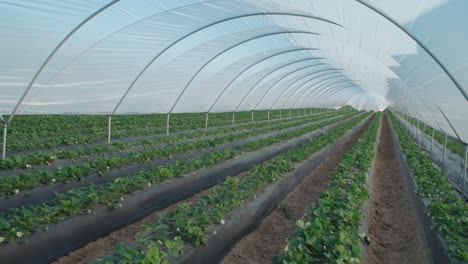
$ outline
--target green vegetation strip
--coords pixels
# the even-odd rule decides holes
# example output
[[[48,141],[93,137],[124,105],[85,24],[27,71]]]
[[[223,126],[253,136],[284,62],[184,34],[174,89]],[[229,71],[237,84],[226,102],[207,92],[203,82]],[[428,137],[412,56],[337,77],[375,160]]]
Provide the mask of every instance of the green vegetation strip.
[[[187,153],[194,150],[218,146],[230,142],[234,142],[251,136],[289,128],[297,126],[322,119],[324,117],[317,117],[296,123],[290,123],[267,127],[259,130],[250,130],[237,134],[230,134],[210,139],[170,144],[160,148],[153,148],[149,147],[138,151],[133,151],[125,155],[98,158],[78,164],[51,170],[32,171],[16,175],[4,176],[0,178],[0,196],[7,196],[16,194],[19,192],[32,189],[39,186],[57,183],[57,182],[66,183],[83,178],[94,173],[102,175],[112,169],[119,168],[134,164],[143,164],[155,159],[182,153]],[[335,122],[348,118],[357,113],[351,113],[330,121]],[[322,123],[318,126],[323,127]]]
[[[56,150],[38,151],[33,153],[16,155],[0,160],[0,169],[9,170],[20,168],[27,168],[36,165],[45,165],[50,164],[59,159],[75,159],[109,153],[122,151],[141,146],[150,147],[156,144],[169,143],[174,143],[183,140],[192,139],[201,137],[217,135],[245,130],[251,130],[255,128],[261,128],[286,123],[303,122],[307,120],[317,120],[317,118],[326,118],[346,113],[343,111],[338,112],[333,112],[318,116],[308,116],[299,118],[275,120],[270,122],[266,122],[240,125],[235,127],[225,127],[204,131],[190,131],[185,133],[168,135],[160,135],[154,138],[150,139],[137,140],[133,142],[113,142],[115,143],[86,147],[81,147],[74,149],[61,148]]]
[[[52,148],[59,145],[85,144],[103,140],[107,135],[107,116],[103,115],[71,115],[21,116],[15,116],[15,120],[9,127],[7,150],[14,151],[32,149],[44,147]],[[139,115],[117,115],[112,117],[112,138],[119,138],[142,135],[147,135],[166,132],[166,114],[141,114]],[[177,113],[171,115],[170,121],[171,131],[184,131],[203,128],[205,124],[205,113]],[[210,116],[210,127],[222,125],[226,125],[226,120],[231,120],[231,113],[212,113]],[[250,123],[251,112],[236,112],[236,123],[242,123],[242,119]],[[267,111],[255,111],[255,114],[260,114]],[[257,117],[255,120],[266,119]],[[8,119],[8,116],[3,117]]]
[[[256,198],[256,194],[272,183],[277,182],[293,170],[297,164],[306,160],[312,155],[335,141],[360,122],[366,115],[352,121],[312,140],[300,147],[288,151],[260,165],[254,166],[245,177],[237,178],[229,177],[211,190],[209,194],[203,196],[195,204],[181,203],[174,211],[160,215],[158,221],[151,225],[143,225],[141,232],[135,237],[139,248],[119,244],[114,248],[112,256],[103,258],[96,262],[101,263],[115,263],[114,260],[118,259],[118,263],[168,263],[168,256],[178,257],[182,252],[184,244],[190,244],[197,247],[207,243],[208,228],[213,225],[225,224],[228,213],[235,209],[243,206],[249,201]]]
[[[408,164],[417,184],[416,193],[426,201],[426,209],[427,213],[433,220],[435,224],[433,228],[441,234],[448,244],[448,253],[451,259],[455,263],[468,263],[468,208],[466,204],[456,192],[453,186],[449,183],[447,179],[433,164],[430,158],[422,152],[418,144],[413,141],[411,137],[404,128],[398,121],[395,116],[391,115],[392,122],[395,129],[404,154],[405,154]]]
[[[449,137],[448,136],[447,144],[447,148],[451,150],[453,152],[461,156],[463,156],[465,151],[464,146],[453,139]],[[445,137],[445,135],[438,130],[434,129],[434,139],[441,144],[444,145]],[[419,129],[423,131],[428,135],[432,137],[432,127],[431,127],[427,125],[423,127],[425,128],[419,127]],[[400,116],[400,118],[402,118],[408,122],[407,120]]]
[[[184,175],[206,167],[211,167],[245,153],[253,151],[297,137],[326,126],[346,118],[342,117],[337,119],[305,127],[289,132],[243,144],[237,148],[223,151],[214,151],[197,159],[177,160],[165,166],[155,166],[124,177],[117,178],[105,184],[97,186],[92,185],[71,190],[64,194],[58,194],[49,202],[41,204],[10,209],[8,215],[0,215],[0,240],[5,243],[20,240],[30,235],[35,231],[45,228],[50,224],[58,223],[71,216],[90,213],[101,204],[115,208],[119,208],[125,195],[148,188],[152,185],[160,183],[166,180]],[[349,122],[357,122],[368,115],[362,115]]]
[[[381,117],[380,112],[351,150],[343,156],[335,174],[332,179],[327,190],[321,194],[318,203],[308,208],[303,220],[297,220],[297,228],[292,238],[289,239],[282,255],[273,259],[273,263],[359,263],[360,253],[360,242],[363,236],[359,231],[361,220],[361,207],[369,195],[366,185],[368,172],[375,153],[375,144]]]

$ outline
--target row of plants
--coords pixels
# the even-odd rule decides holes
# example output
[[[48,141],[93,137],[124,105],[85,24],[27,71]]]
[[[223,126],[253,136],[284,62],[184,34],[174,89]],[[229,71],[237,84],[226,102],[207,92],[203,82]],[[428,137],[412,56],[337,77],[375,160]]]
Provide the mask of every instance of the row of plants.
[[[43,229],[48,225],[60,222],[74,215],[91,213],[96,208],[103,205],[113,208],[119,208],[126,195],[139,190],[143,190],[166,180],[188,174],[203,168],[212,167],[220,163],[250,152],[300,136],[324,126],[337,122],[337,120],[331,120],[324,123],[309,126],[274,136],[243,144],[237,148],[212,152],[197,159],[175,160],[170,164],[162,166],[156,166],[125,176],[120,177],[99,186],[91,185],[85,187],[77,188],[62,194],[58,194],[51,200],[45,203],[10,209],[6,214],[0,215],[0,238],[4,243],[8,243],[26,238],[35,231]],[[349,121],[354,124],[368,115],[361,115]]]
[[[5,196],[14,195],[22,191],[29,190],[39,186],[57,183],[68,183],[93,174],[103,175],[112,169],[125,167],[134,164],[144,164],[156,159],[164,157],[170,157],[175,154],[186,153],[199,149],[212,147],[216,147],[229,142],[234,142],[248,137],[298,126],[298,123],[287,123],[256,130],[250,130],[236,134],[229,134],[211,139],[203,139],[195,141],[189,141],[180,143],[170,144],[158,148],[148,147],[122,155],[107,157],[101,157],[83,162],[79,164],[53,169],[37,170],[19,174],[0,177],[0,197]],[[332,120],[333,123],[348,118],[356,113],[351,113]],[[319,124],[317,127],[323,127],[327,122]],[[307,123],[312,120],[306,120],[299,123]]]
[[[256,194],[271,184],[277,182],[289,173],[294,170],[295,166],[309,158],[313,154],[335,141],[363,119],[359,118],[318,137],[302,146],[288,151],[260,165],[255,166],[243,177],[229,177],[218,185],[211,189],[209,193],[203,196],[194,203],[180,203],[174,211],[159,215],[156,223],[141,226],[141,230],[135,238],[137,245],[127,246],[120,243],[113,248],[113,255],[99,259],[96,263],[169,263],[169,258],[178,256],[183,253],[184,244],[198,247],[207,243],[207,237],[211,234],[208,228],[218,225],[224,225],[229,217],[229,213],[235,209],[243,207],[248,202],[256,198]]]
[[[288,239],[286,246],[281,256],[273,258],[273,263],[360,263],[360,243],[366,234],[360,233],[359,228],[361,221],[361,207],[369,195],[366,185],[368,172],[374,156],[377,133],[381,117],[380,112],[351,150],[343,156],[331,181],[327,190],[321,194],[316,204],[308,208],[304,218],[296,222],[297,228],[292,237]]]
[[[38,151],[30,154],[16,155],[0,160],[0,169],[10,170],[14,169],[31,167],[37,165],[44,165],[51,164],[57,160],[61,160],[76,159],[86,157],[120,152],[144,146],[148,147],[156,144],[180,142],[182,140],[192,139],[228,133],[232,133],[237,131],[248,130],[281,124],[286,122],[286,120],[274,120],[276,121],[241,125],[234,127],[225,127],[204,131],[192,131],[185,133],[178,134],[164,135],[148,139],[137,140],[133,142],[116,142],[109,144],[77,148],[75,149],[64,148],[45,151]],[[308,120],[319,120],[320,117],[325,118],[335,116],[343,112],[335,112],[318,116],[311,116],[303,118],[295,118],[287,122],[304,122]]]
[[[16,116],[10,125],[8,131],[8,142],[7,147],[8,151],[15,151],[40,148],[52,148],[61,145],[85,144],[103,140],[107,137],[107,127],[108,117],[105,115],[32,115],[30,116]],[[113,138],[119,138],[140,135],[146,135],[165,132],[166,118],[166,114],[145,114],[143,115],[117,115],[112,117],[112,134]],[[176,113],[171,115],[170,123],[171,131],[183,131],[195,129],[204,128],[205,122],[205,113]],[[210,113],[210,126],[226,125],[225,120],[221,118],[226,116],[226,113]],[[236,112],[238,119],[237,123],[246,122],[250,122],[250,111]],[[8,115],[4,117],[8,120]]]
[[[451,150],[453,152],[463,157],[465,150],[465,148],[463,144],[462,144],[458,141],[448,136],[447,141],[447,148]],[[445,140],[445,135],[440,131],[436,129],[434,129],[434,139],[438,142],[443,145]],[[427,125],[422,127],[421,126],[417,127],[424,132],[429,136],[433,136],[432,135],[433,128]]]
[[[413,141],[411,137],[405,129],[398,121],[395,116],[391,115],[393,125],[397,135],[408,165],[413,175],[417,185],[416,192],[420,197],[426,201],[426,213],[433,219],[434,223],[433,228],[443,236],[448,245],[447,252],[454,263],[468,263],[468,207],[452,186],[448,181],[445,175],[434,166],[429,156],[422,152],[418,144]]]

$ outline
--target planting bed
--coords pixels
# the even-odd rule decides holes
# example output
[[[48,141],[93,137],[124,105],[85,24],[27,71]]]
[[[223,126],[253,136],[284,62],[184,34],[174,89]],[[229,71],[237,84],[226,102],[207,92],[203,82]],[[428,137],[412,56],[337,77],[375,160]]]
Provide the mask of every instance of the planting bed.
[[[236,170],[241,171],[245,169],[241,166],[250,166],[261,161],[261,160],[275,155],[289,148],[302,144],[307,140],[324,133],[324,131],[319,131],[307,136],[306,132],[324,126],[326,122],[323,124],[312,125],[291,132],[268,139],[264,139],[254,144],[246,143],[244,147],[239,149],[239,151],[251,151],[264,145],[282,141],[290,137],[296,137],[302,134],[306,136],[300,137],[290,143],[274,146],[272,150],[263,153],[264,158],[259,158],[259,154],[251,153],[250,160],[247,158],[232,161],[231,164],[225,165],[225,167],[209,169],[205,172],[201,170],[198,177],[196,173],[191,179],[200,179],[199,184],[194,184],[187,180],[184,184],[185,176],[178,185],[172,184],[151,187],[141,194],[136,194],[135,196],[127,198],[121,203],[119,199],[123,192],[116,190],[117,200],[112,203],[117,203],[118,210],[113,210],[104,208],[96,210],[94,214],[79,216],[81,220],[71,219],[64,222],[56,226],[52,226],[46,231],[41,231],[30,237],[28,242],[23,245],[19,244],[13,244],[5,245],[0,249],[2,256],[10,256],[12,261],[15,260],[15,256],[20,258],[26,256],[21,252],[29,251],[28,257],[41,256],[49,259],[54,257],[47,257],[46,251],[57,256],[71,250],[70,245],[64,242],[66,241],[73,242],[75,246],[81,245],[92,237],[96,237],[96,233],[91,232],[93,227],[99,235],[127,224],[157,209],[173,202],[171,199],[180,199],[192,193],[182,191],[181,186],[186,186],[193,187],[193,193],[200,190],[196,188],[205,188],[217,181],[216,177],[225,177],[231,173],[235,174]],[[52,209],[51,205],[38,205],[37,208],[23,208],[19,211],[14,211],[15,219],[23,219],[22,221],[30,221],[23,218],[25,213],[32,214],[36,210],[39,216],[44,217],[44,206],[48,206]],[[147,199],[155,199],[154,195],[159,195],[164,198],[157,204],[152,204],[144,201]],[[81,201],[88,207],[77,208],[80,215],[83,210],[86,212],[86,208],[94,210],[91,204],[87,206],[85,201]],[[106,217],[112,218],[112,214],[114,214],[113,225],[106,224]],[[64,249],[61,250],[56,247],[54,248],[45,241],[50,241],[55,245]],[[132,182],[117,184],[116,186],[124,187]],[[62,201],[55,199],[55,203],[59,202],[64,203],[63,197],[59,197]],[[337,122],[337,120],[332,120],[328,129],[332,128],[337,125],[331,125],[332,121]],[[76,225],[80,226],[81,233],[76,229]],[[15,235],[15,229],[8,231]],[[235,153],[229,153],[228,157],[237,154]],[[25,236],[31,231],[23,232]],[[95,220],[99,217],[103,219],[100,221]],[[94,195],[100,195],[98,190]],[[69,202],[74,203],[73,201],[67,198]],[[37,221],[32,227],[37,226]],[[202,176],[204,175],[214,175],[212,176]],[[95,187],[90,187],[91,191]],[[32,219],[31,214],[28,219]],[[117,220],[119,216],[122,220]],[[94,193],[90,191],[89,195]],[[5,218],[7,220],[14,218]],[[16,220],[15,223],[21,223]],[[34,255],[33,251],[38,253]],[[86,199],[89,200],[88,194]],[[67,230],[68,234],[63,231]],[[154,184],[153,180],[149,180]],[[177,190],[179,192],[171,192]],[[233,169],[233,172],[228,171]]]
[[[5,197],[0,197],[0,211],[21,205],[41,203],[50,199],[57,193],[63,192],[90,184],[103,184],[116,178],[163,165],[167,165],[176,160],[199,158],[214,151],[222,151],[240,147],[245,144],[285,133],[314,125],[318,128],[339,120],[343,120],[353,114],[329,117],[319,121],[313,122],[316,118],[306,121],[296,122],[292,124],[282,124],[258,130],[246,131],[236,135],[223,136],[209,140],[202,140],[185,144],[170,145],[160,149],[149,149],[145,152],[135,152],[129,157],[116,158],[112,157],[96,160],[76,166],[72,166],[54,171],[35,171],[15,176],[0,178],[0,189],[5,193],[14,193],[19,189],[19,193]],[[150,157],[156,158],[139,165],[139,160],[151,159]]]
[[[463,148],[461,144],[457,144],[453,139],[449,138],[445,155],[444,154],[444,143],[443,136],[439,133],[435,133],[434,141],[431,142],[431,134],[426,134],[429,132],[427,128],[425,134],[420,129],[416,127],[397,115],[393,115],[399,122],[403,123],[413,140],[420,144],[421,148],[427,152],[434,163],[442,170],[442,163],[443,165],[443,173],[461,194],[462,193],[463,183],[463,175],[464,163]],[[464,187],[465,191],[465,199],[468,199],[468,180],[467,180]]]
[[[177,232],[181,232],[183,240],[191,243],[188,245],[193,245],[202,250],[206,247],[198,247],[202,244],[213,245],[215,246],[223,244],[215,243],[210,243],[211,239],[211,236],[205,237],[205,232],[195,232],[199,227],[203,229],[207,228],[211,229],[213,227],[210,223],[217,223],[225,221],[223,227],[231,226],[228,219],[218,214],[219,213],[225,214],[239,206],[239,201],[242,205],[245,198],[254,196],[257,189],[265,185],[264,180],[276,182],[281,174],[290,171],[293,164],[289,164],[292,162],[283,159],[304,148],[312,150],[320,146],[325,146],[336,140],[333,138],[339,135],[335,133],[341,133],[341,135],[354,126],[360,120],[356,120],[335,131],[341,131],[343,132],[330,133],[320,136],[314,141],[296,149],[288,151],[287,153],[277,157],[265,163],[261,166],[254,167],[246,177],[236,178],[238,180],[228,179],[210,191],[210,196],[205,196],[192,205],[182,204],[178,206],[176,211],[159,217],[162,218],[156,225],[151,225],[152,230],[150,235],[148,231],[143,232],[141,236],[137,236],[139,245],[142,246],[149,247],[152,252],[157,251],[161,254],[166,254],[166,250],[174,250],[179,251],[181,245],[178,236],[174,237],[165,231],[168,228],[180,229],[182,231],[175,231]],[[120,257],[129,254],[136,259],[142,257],[140,251],[133,251],[131,245],[129,248],[120,246],[115,249],[114,253],[118,255],[111,257],[112,258]],[[189,227],[177,221],[180,225],[178,226],[167,226],[162,223],[170,223],[175,224],[176,222],[169,220],[173,217],[182,217],[183,220],[185,216],[189,212],[194,221],[195,226]],[[262,205],[263,210],[267,209],[267,211],[273,209],[276,198],[272,199],[267,199],[264,197],[257,204]],[[183,261],[183,259],[187,257],[190,259],[198,254],[192,255],[189,253],[194,248],[187,247],[185,251],[186,253],[179,261]],[[278,185],[274,184],[274,186],[284,186],[272,193],[277,193],[274,195],[278,195],[278,190],[282,195],[286,195],[288,191],[285,192],[284,188],[289,185],[282,184]],[[217,203],[211,204],[217,196],[224,197],[227,204],[223,203]],[[247,195],[243,198],[237,196],[237,195],[244,192],[235,191],[236,188],[247,188],[245,194],[240,195],[242,196]],[[290,156],[293,160],[298,158],[303,159],[306,157],[301,158],[304,154],[303,150],[294,156]],[[236,232],[243,229],[241,225],[234,225]],[[248,226],[252,225],[252,219],[256,219],[248,217],[251,221],[244,221]],[[153,243],[147,239],[148,236],[157,238]],[[290,179],[295,179],[297,185],[300,181],[297,175]],[[265,193],[270,193],[276,189],[270,186],[271,191],[265,191]],[[278,172],[272,174],[267,171],[272,170],[274,171],[279,170]],[[197,210],[203,210],[203,214],[197,213]],[[157,240],[159,240],[166,246],[161,246]],[[207,232],[212,234],[215,231],[209,231],[206,229]],[[217,255],[218,259],[221,255],[218,251]],[[221,212],[228,208],[232,208],[227,211]],[[217,235],[218,239],[223,236]],[[161,234],[157,236],[154,232]],[[292,188],[292,186],[290,186],[285,189]],[[236,195],[231,197],[231,193]],[[170,249],[165,247],[170,245]],[[268,177],[266,178],[257,178],[258,177]],[[225,220],[220,219],[217,217],[221,217]],[[221,191],[226,189],[227,193],[223,191]],[[215,213],[212,216],[210,212]],[[215,211],[211,211],[210,207]],[[264,216],[264,212],[260,214]],[[220,231],[216,234],[221,234]],[[206,201],[209,204],[205,204]],[[223,207],[217,207],[218,205]],[[253,210],[247,210],[250,212]],[[236,221],[234,217],[233,221]],[[159,224],[160,228],[157,227]]]
[[[286,239],[294,233],[296,220],[302,218],[308,205],[316,202],[320,193],[326,189],[331,178],[344,153],[349,150],[358,139],[367,126],[361,126],[356,132],[348,133],[350,137],[344,137],[326,148],[330,151],[325,153],[327,157],[316,168],[309,171],[300,184],[283,199],[279,204],[261,223],[257,229],[244,237],[239,241],[235,245],[224,257],[221,263],[225,264],[264,263],[269,263],[274,256],[280,254],[285,246]]]
[[[393,137],[400,159],[406,161],[400,169],[406,176],[408,186],[413,190],[412,195],[417,216],[427,245],[429,258],[435,263],[468,263],[468,206],[456,192],[453,186],[449,183],[447,179],[432,163],[430,159],[411,138],[411,137],[392,114],[392,123],[394,130]]]

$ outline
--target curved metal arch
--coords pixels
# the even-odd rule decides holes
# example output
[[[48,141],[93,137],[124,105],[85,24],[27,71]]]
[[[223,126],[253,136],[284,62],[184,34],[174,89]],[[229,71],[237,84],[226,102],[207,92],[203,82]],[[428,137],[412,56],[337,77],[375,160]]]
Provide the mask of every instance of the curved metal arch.
[[[325,76],[332,74],[338,74],[341,69],[332,68],[326,69],[319,71],[313,73],[305,77],[308,77],[317,73],[319,73],[329,71],[334,71],[332,72],[331,72],[319,75],[320,76],[315,76],[297,87],[294,91],[288,98],[283,105],[282,109],[287,104],[294,95],[304,87],[305,87],[306,84],[311,82],[312,81],[322,77]],[[270,108],[271,110],[273,107],[276,103],[287,90],[295,84],[294,82],[292,85],[291,85],[286,89],[283,92],[273,103]]]
[[[18,110],[20,106],[29,92],[37,79],[52,58],[68,39],[84,25],[91,20],[96,16],[108,8],[120,1],[121,0],[114,0],[103,6],[91,14],[82,21],[71,30],[58,44],[52,51],[38,69],[26,88],[26,89],[15,106],[10,116],[6,123],[10,123],[13,118]]]
[[[313,89],[316,85],[320,85],[317,87],[321,87],[322,84],[320,83],[325,82],[333,79],[340,78],[346,78],[346,76],[342,74],[339,74],[341,75],[329,77],[321,80],[309,86],[308,87],[305,92],[303,92],[300,96],[299,95],[291,106],[292,107],[296,105],[300,98],[303,98],[308,92],[312,92],[318,88]],[[286,102],[282,107],[283,110],[285,106],[286,108]]]
[[[330,83],[325,83],[320,85],[314,89],[312,89],[310,94],[307,95],[307,98],[300,104],[302,105],[314,95],[314,93],[320,93],[321,91],[321,89],[319,88],[325,87]],[[348,77],[343,75],[342,77],[346,78],[346,80],[350,80],[349,79]],[[304,97],[306,93],[305,93],[300,97]],[[297,104],[297,101],[296,102]]]
[[[340,85],[336,85],[333,87],[329,87],[327,91],[321,95],[316,97],[315,96],[315,100],[317,100],[326,97],[331,98],[332,96],[333,95],[342,90],[344,90],[348,88],[355,87],[359,87],[355,84],[351,85],[347,85],[343,87],[340,87]]]
[[[339,90],[341,89],[340,85],[347,82],[343,82],[343,83],[332,85],[334,86],[330,86],[323,89],[321,89],[320,93],[317,94],[314,98],[314,100],[317,100],[330,95],[337,90]],[[357,85],[353,83],[355,87],[356,86],[357,88]]]
[[[85,49],[77,55],[72,58],[69,62],[54,73],[50,79],[45,83],[47,84],[51,82],[55,77],[72,64],[79,58],[84,54],[98,45],[109,38],[123,31],[124,30],[150,18],[164,14],[173,12],[180,9],[188,8],[194,6],[206,4],[213,2],[220,1],[218,0],[207,0],[203,2],[198,2],[181,6],[174,8],[165,10],[162,12],[156,13],[137,20],[136,21],[125,26],[109,34],[95,42],[92,45]]]
[[[228,84],[222,91],[210,107],[207,112],[208,113],[210,112],[227,90],[240,76],[248,70],[261,63],[271,58],[281,55],[298,51],[313,50],[318,50],[320,49],[312,48],[296,48],[298,49],[294,49],[280,52],[267,57],[260,60],[249,66],[243,70],[231,80]]]
[[[260,103],[272,89],[278,85],[282,80],[291,75],[301,70],[307,69],[312,67],[325,65],[327,64],[321,63],[317,63],[319,64],[310,65],[296,70],[292,72],[287,74],[281,78],[276,83],[271,86],[259,100],[255,105],[252,110],[255,110]],[[308,73],[304,76],[300,78],[302,79],[303,77],[310,76],[310,73]]]
[[[276,32],[264,34],[247,39],[240,42],[225,49],[217,54],[209,60],[200,68],[197,71],[190,79],[185,86],[182,91],[177,98],[175,102],[168,113],[171,114],[177,104],[185,93],[186,91],[193,81],[204,68],[217,58],[230,50],[231,50],[248,42],[266,37],[277,35],[288,34],[299,34],[318,35],[318,33],[311,32],[307,31],[279,31],[281,32]]]
[[[335,101],[342,100],[340,101],[345,102],[347,101],[355,95],[351,92],[351,93],[347,90],[342,90],[344,91],[340,91],[340,92],[334,99]],[[330,99],[326,102],[325,106],[328,107],[332,106],[334,101],[332,101],[332,98],[328,98]],[[340,106],[342,106],[341,104]]]
[[[240,106],[248,96],[254,89],[259,83],[268,77],[275,72],[281,69],[294,64],[297,63],[305,61],[312,60],[322,59],[324,58],[312,57],[314,58],[303,59],[290,63],[289,63],[278,68],[276,68],[272,71],[271,71],[257,81],[247,92],[236,107],[235,108],[233,112],[236,112]]]
[[[311,97],[313,93],[310,94],[307,100],[309,100],[314,101],[321,92],[326,91],[332,87],[339,84],[349,82],[353,82],[353,80],[348,79],[339,81],[329,84],[325,84],[320,87],[321,88],[319,92],[315,96]],[[304,103],[304,102],[300,105],[301,108]],[[319,90],[318,87],[317,90]]]
[[[325,89],[321,89],[321,93],[323,91],[327,91],[324,93],[328,93],[330,91],[329,89],[333,90],[339,87],[335,87],[338,85],[342,85],[343,83],[352,82],[354,81],[348,79],[348,80],[344,80],[340,81],[330,84],[325,85],[324,88]],[[313,102],[322,96],[323,96],[323,94],[319,96],[318,95],[311,98],[310,97],[310,101]],[[353,83],[354,86],[358,86],[357,85]]]
[[[321,105],[322,105],[327,108],[330,107],[332,107],[338,103],[343,97],[343,95],[348,94],[349,94],[349,91],[345,90],[344,91],[340,91],[336,96],[327,98],[325,101],[323,101]]]
[[[307,101],[311,100],[311,98],[315,91],[320,91],[320,88],[324,87],[328,87],[335,84],[347,81],[352,81],[347,78],[349,77],[344,76],[340,76],[347,79],[345,80],[341,80],[330,83],[324,83],[318,86],[314,89],[312,91],[307,97],[299,106],[300,107],[306,103]],[[303,97],[307,93],[302,93],[304,94],[300,97],[299,98]],[[294,105],[295,106],[298,102],[298,100],[297,100]],[[337,77],[333,78],[329,78],[332,79],[336,79]]]
[[[203,30],[214,26],[220,24],[230,21],[244,18],[248,17],[259,16],[267,16],[274,15],[287,16],[307,18],[324,22],[329,24],[338,26],[339,27],[343,26],[333,21],[316,16],[312,16],[310,15],[293,13],[283,12],[261,12],[257,13],[253,13],[240,15],[222,19],[208,24],[204,26],[194,30],[182,36],[167,46],[148,62],[143,68],[137,75],[128,88],[110,115],[116,114],[115,113],[120,106],[123,101],[139,79],[154,62],[163,54],[168,50],[177,44],[189,37]]]
[[[420,47],[432,58],[445,73],[451,80],[452,82],[464,97],[467,102],[468,100],[468,94],[464,91],[463,87],[459,84],[455,77],[451,74],[445,66],[432,52],[432,51],[427,48],[418,38],[408,31],[396,21],[381,11],[362,0],[354,0],[357,2],[366,7],[370,9],[384,18],[402,31],[408,36],[415,41],[418,45]]]

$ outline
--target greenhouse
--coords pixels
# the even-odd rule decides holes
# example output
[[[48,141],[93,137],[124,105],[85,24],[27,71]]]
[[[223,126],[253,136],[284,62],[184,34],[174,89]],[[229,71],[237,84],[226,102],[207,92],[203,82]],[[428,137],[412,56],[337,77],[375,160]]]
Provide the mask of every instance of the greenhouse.
[[[0,185],[0,263],[143,263],[221,263],[225,264],[258,263],[290,264],[295,263],[468,263],[468,51],[468,0],[17,0],[1,0],[0,5],[0,113],[1,134]]]

